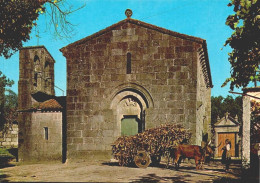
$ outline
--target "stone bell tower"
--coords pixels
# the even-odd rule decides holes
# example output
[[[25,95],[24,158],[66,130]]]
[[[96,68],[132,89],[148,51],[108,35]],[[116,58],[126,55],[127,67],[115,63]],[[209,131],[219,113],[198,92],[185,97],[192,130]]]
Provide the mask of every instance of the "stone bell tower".
[[[25,47],[20,49],[19,62],[19,73],[18,104],[20,110],[24,110],[32,105],[32,99],[31,95],[40,92],[49,95],[55,95],[54,86],[54,65],[55,61],[53,58],[44,46],[34,46],[32,47]]]
[[[44,46],[34,46],[32,47],[25,47],[20,49],[19,60],[19,72],[18,95],[18,108],[19,112],[18,117],[19,132],[18,139],[18,157],[19,161],[31,161],[32,159],[39,160],[42,158],[49,159],[61,159],[62,149],[62,106],[55,100],[54,83],[54,63],[56,62]]]

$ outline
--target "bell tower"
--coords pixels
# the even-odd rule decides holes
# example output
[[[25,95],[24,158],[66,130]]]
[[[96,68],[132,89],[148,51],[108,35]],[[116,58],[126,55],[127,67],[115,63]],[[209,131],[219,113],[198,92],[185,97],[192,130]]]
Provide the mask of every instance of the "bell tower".
[[[54,81],[54,65],[55,61],[48,51],[44,46],[35,46],[31,47],[25,47],[20,49],[19,56],[19,72],[18,95],[18,111],[19,109],[18,118],[19,131],[18,138],[18,153],[19,161],[29,161],[32,159],[49,159],[55,156],[55,158],[62,158],[62,131],[63,127],[62,125],[63,119],[62,106],[55,100]],[[39,106],[44,103],[43,108]],[[53,106],[56,109],[52,109]]]
[[[20,49],[19,60],[19,67],[18,100],[18,106],[20,110],[26,109],[32,105],[32,99],[31,95],[40,92],[49,95],[55,95],[54,86],[54,65],[55,61],[48,51],[44,46],[35,46],[31,47],[25,47]]]

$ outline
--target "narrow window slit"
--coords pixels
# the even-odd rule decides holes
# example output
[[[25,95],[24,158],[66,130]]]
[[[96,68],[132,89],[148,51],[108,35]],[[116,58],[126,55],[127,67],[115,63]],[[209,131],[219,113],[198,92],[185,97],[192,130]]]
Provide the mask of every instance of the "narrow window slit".
[[[125,73],[130,74],[131,74],[131,53],[127,53],[127,72]]]
[[[47,140],[48,140],[48,136],[49,132],[48,131],[48,127],[44,127],[44,139]]]

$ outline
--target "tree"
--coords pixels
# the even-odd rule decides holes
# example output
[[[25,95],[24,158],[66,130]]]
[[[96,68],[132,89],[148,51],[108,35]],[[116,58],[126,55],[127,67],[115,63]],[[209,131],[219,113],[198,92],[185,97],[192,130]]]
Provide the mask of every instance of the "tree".
[[[224,98],[221,96],[216,97],[212,96],[211,99],[211,122],[212,124],[216,123],[218,117],[220,117],[224,116],[224,112],[222,111],[224,111],[222,103]]]
[[[226,41],[224,46],[228,45],[232,48],[232,52],[228,53],[229,57],[228,59],[231,65],[231,77],[226,79],[222,86],[222,87],[231,81],[230,88],[232,91],[236,87],[246,87],[250,82],[254,82],[256,86],[258,80],[259,82],[260,80],[259,66],[260,62],[260,0],[232,0],[227,6],[233,6],[235,14],[228,16],[226,20],[226,24],[234,31],[230,37]]]
[[[56,35],[63,37],[68,37],[72,30],[72,24],[67,20],[67,16],[78,9],[72,10],[72,6],[68,4],[66,0],[0,0],[0,56],[4,56],[6,58],[10,57],[23,46],[23,42],[28,41],[33,27],[37,25],[36,21],[37,21],[40,14],[44,14],[50,16],[50,25],[53,25]]]
[[[226,112],[228,112],[234,118],[237,114],[238,118],[238,121],[241,122],[242,120],[242,97],[240,96],[236,97],[235,99],[228,95],[226,98],[225,98],[221,96],[216,97],[212,96],[211,99],[211,123],[212,125],[216,123],[218,117],[223,118]],[[251,142],[254,143],[259,143],[260,141],[260,122],[259,124],[260,118],[260,103],[255,101],[256,100],[252,100],[251,103],[251,117],[250,134]]]
[[[220,118],[224,117],[225,113],[228,112],[234,119],[237,114],[238,118],[238,121],[242,121],[242,98],[243,97],[239,96],[234,99],[231,95],[230,97],[229,95],[225,98],[221,96],[216,97],[212,96],[211,99],[211,123],[214,124],[217,122],[217,118],[220,117]]]
[[[239,96],[235,98],[234,98],[229,95],[224,99],[223,103],[224,107],[223,107],[225,111],[230,113],[230,114],[233,118],[237,115],[238,116],[238,120],[241,121],[242,121],[242,98],[243,97]]]
[[[13,81],[5,77],[7,76],[1,74],[3,73],[0,70],[0,126],[1,130],[3,128],[5,123],[6,123],[6,117],[8,113],[8,110],[6,110],[6,104],[11,107],[14,105],[10,103],[14,102],[13,101],[17,102],[17,96],[16,99],[13,97],[14,96],[14,92],[13,94],[12,92],[12,97],[7,97],[7,101],[6,99],[6,95],[7,87],[11,87],[14,83]]]
[[[11,90],[7,90],[6,94],[5,95],[5,102],[3,112],[3,117],[2,122],[0,128],[5,132],[11,127],[14,121],[17,121],[18,111],[17,113],[18,101],[18,97],[16,93]]]

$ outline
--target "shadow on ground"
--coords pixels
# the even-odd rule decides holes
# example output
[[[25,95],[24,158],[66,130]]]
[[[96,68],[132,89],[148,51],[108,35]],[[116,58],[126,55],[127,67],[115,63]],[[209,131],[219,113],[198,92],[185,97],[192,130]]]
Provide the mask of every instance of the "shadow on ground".
[[[16,161],[18,161],[18,148],[11,148],[7,150],[9,151],[8,152],[14,156]]]
[[[119,166],[119,163],[117,162],[103,162],[102,165],[113,166]]]
[[[220,178],[219,178],[213,181],[213,183],[259,183],[259,178],[258,180],[253,177],[243,177],[239,179],[235,179],[224,177]]]
[[[0,182],[10,182],[6,179],[11,176],[9,176],[5,174],[3,174],[3,173],[1,169],[2,169],[10,167],[17,166],[11,161],[16,161],[16,158],[12,160],[13,159],[6,158],[8,159],[3,158],[0,158]],[[16,151],[17,150],[14,150],[14,155]]]
[[[185,176],[177,176],[161,177],[155,174],[148,174],[139,178],[132,180],[132,183],[147,182],[155,183],[160,182],[170,182],[177,183],[188,182],[187,178],[190,179],[187,177],[194,177],[207,176],[212,181],[206,180],[208,181],[201,181],[199,180],[195,182],[206,183],[206,182],[221,183],[245,183],[243,182],[250,183],[259,183],[259,176],[255,174],[256,173],[252,171],[252,169],[246,172],[241,172],[241,164],[235,163],[231,166],[231,171],[227,172],[227,174],[225,174],[225,172],[221,164],[209,164],[202,170],[196,170],[195,166],[191,164],[181,166],[177,171],[174,166],[170,165],[169,168],[171,170],[182,173],[182,175],[185,173]],[[118,162],[104,162],[101,164],[108,166],[119,166]],[[164,169],[167,168],[165,164],[160,164],[153,167]],[[127,166],[131,168],[136,168],[133,164],[132,166]],[[231,178],[231,177],[235,177],[236,178]]]
[[[0,182],[10,182],[6,179],[10,176],[5,175],[7,174],[2,174],[1,169],[0,172]]]
[[[185,181],[184,182],[184,177],[182,176],[165,177],[161,177],[156,175],[157,174],[148,174],[148,175],[140,177],[140,179],[137,179],[130,182],[133,183],[158,183],[164,181],[168,181],[168,182],[170,181],[176,183],[184,183]]]
[[[11,167],[16,166],[16,165],[4,162],[0,162],[0,169]]]
[[[186,180],[188,179],[186,178],[191,177],[190,175],[180,176],[164,177],[160,177],[155,174],[148,174],[148,175],[140,177],[139,179],[134,179],[136,180],[131,181],[131,183],[152,183],[167,182],[178,183],[182,183],[191,182]],[[244,182],[251,183],[257,183],[259,182],[255,179],[250,178],[246,180],[246,178],[237,179],[233,178],[223,177],[220,177],[216,178],[211,181],[195,181],[198,183],[207,183],[211,182],[216,183],[246,183]]]
[[[121,167],[118,162],[103,162],[102,165],[111,166],[117,166]],[[139,168],[137,167],[132,163],[133,164],[131,164],[125,167],[134,168]]]

